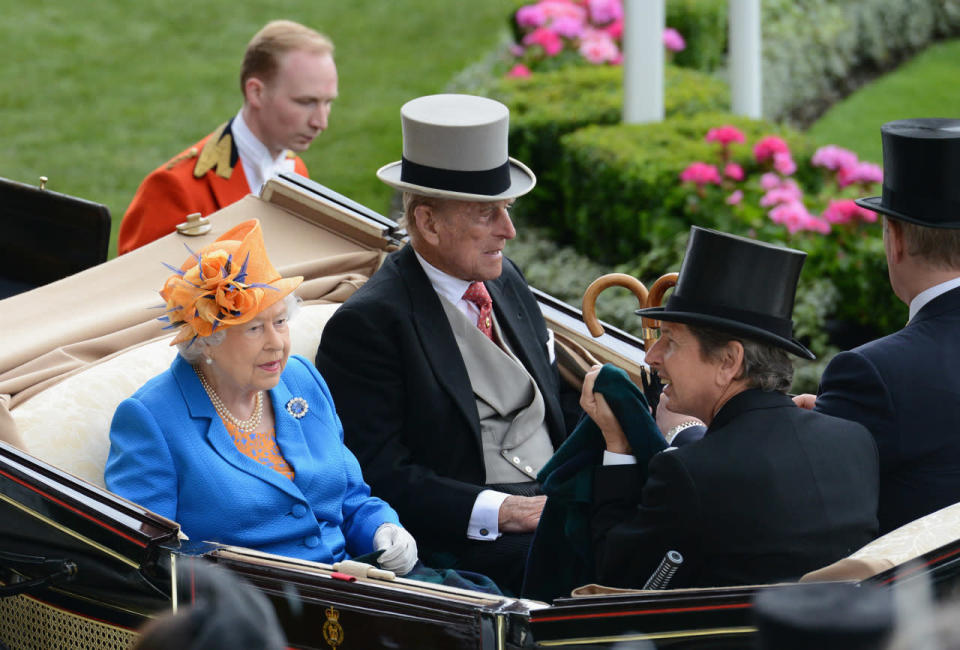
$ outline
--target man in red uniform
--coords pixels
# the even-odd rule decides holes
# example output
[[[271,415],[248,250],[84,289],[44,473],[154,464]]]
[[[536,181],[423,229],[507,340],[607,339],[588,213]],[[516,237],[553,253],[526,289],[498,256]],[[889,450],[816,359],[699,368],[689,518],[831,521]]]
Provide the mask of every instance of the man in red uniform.
[[[198,212],[205,216],[251,193],[258,193],[266,180],[284,171],[307,175],[306,165],[295,153],[305,151],[316,136],[326,129],[331,105],[337,94],[338,80],[331,41],[322,34],[292,21],[271,21],[255,35],[247,47],[240,76],[244,102],[238,114],[204,138],[149,174],[136,193],[121,223],[117,250],[123,254],[169,233],[191,213]]]

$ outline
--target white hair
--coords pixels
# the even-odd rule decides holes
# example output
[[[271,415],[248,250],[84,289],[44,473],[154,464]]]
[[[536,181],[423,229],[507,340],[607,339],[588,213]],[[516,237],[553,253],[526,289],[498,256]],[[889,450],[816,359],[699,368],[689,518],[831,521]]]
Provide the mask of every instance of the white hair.
[[[197,337],[191,340],[183,341],[177,344],[179,355],[190,364],[195,364],[202,361],[208,348],[216,346],[223,342],[226,335],[226,328],[215,331],[206,337]],[[301,299],[291,292],[284,299],[289,321],[299,312]]]

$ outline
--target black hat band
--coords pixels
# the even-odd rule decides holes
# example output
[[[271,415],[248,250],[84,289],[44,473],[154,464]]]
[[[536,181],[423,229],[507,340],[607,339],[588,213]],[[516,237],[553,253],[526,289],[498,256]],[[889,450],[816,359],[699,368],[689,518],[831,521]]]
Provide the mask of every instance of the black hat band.
[[[946,220],[946,215],[954,215],[960,211],[960,202],[950,199],[942,199],[925,195],[920,195],[916,190],[904,192],[897,191],[884,184],[882,188],[882,206],[889,209],[911,217],[923,218],[930,218],[934,221]]]
[[[466,171],[452,170],[423,165],[411,161],[402,157],[400,180],[405,183],[441,190],[463,193],[494,196],[508,190],[511,184],[510,165],[509,160],[494,169],[475,171]]]
[[[792,339],[793,324],[791,320],[777,317],[757,312],[738,309],[716,304],[710,304],[689,300],[674,293],[668,300],[664,311],[679,312],[685,312],[720,318],[759,328],[785,339]],[[648,318],[657,318],[656,314],[648,314]]]

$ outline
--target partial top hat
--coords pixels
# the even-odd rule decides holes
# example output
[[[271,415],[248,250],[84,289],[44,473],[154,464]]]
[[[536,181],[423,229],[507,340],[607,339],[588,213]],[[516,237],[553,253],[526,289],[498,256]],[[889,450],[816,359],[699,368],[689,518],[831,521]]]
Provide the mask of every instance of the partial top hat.
[[[805,650],[811,648],[823,649],[864,650],[885,647],[885,642],[892,632],[895,624],[895,612],[891,590],[867,584],[859,586],[851,583],[826,582],[784,585],[761,591],[754,601],[754,617],[758,633],[759,649],[764,650]]]
[[[812,352],[793,338],[792,312],[798,279],[806,256],[804,252],[712,230],[693,226],[676,285],[665,306],[636,310],[639,315],[664,321],[711,327],[750,339],[775,345],[803,358],[816,359]]]
[[[864,208],[885,214],[896,219],[930,227],[955,229],[960,227],[960,123],[959,119],[925,118],[900,120],[886,123],[881,128],[884,176],[881,196],[858,199],[856,203]]]
[[[533,172],[520,162],[508,156],[509,109],[500,102],[482,97],[457,94],[439,94],[416,98],[403,105],[401,111],[403,158],[377,170],[377,178],[398,189],[423,195],[471,201],[496,201],[514,198],[530,191],[537,181]]]

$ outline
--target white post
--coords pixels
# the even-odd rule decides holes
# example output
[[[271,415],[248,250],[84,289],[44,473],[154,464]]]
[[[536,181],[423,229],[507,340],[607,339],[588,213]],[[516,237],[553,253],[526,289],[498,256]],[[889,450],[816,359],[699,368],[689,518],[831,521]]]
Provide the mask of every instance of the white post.
[[[729,0],[729,65],[733,113],[757,119],[762,116],[762,84],[761,21],[761,11],[760,0]]]
[[[664,0],[627,0],[624,4],[623,65],[624,106],[623,117],[625,123],[659,122],[664,119],[664,57],[663,32],[665,25],[665,9]]]

